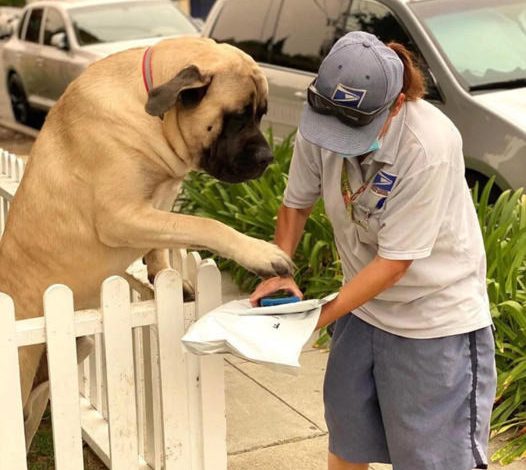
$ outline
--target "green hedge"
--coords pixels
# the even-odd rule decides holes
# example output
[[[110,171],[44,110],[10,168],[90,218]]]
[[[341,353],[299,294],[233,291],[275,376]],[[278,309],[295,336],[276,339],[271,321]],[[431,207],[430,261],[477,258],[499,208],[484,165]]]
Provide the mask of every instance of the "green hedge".
[[[484,239],[487,257],[487,287],[495,329],[496,356],[498,376],[497,396],[492,418],[493,436],[511,430],[516,432],[516,437],[492,456],[505,465],[518,456],[526,457],[526,196],[521,189],[514,192],[506,191],[498,199],[494,205],[488,205],[488,197],[493,181],[489,181],[479,198],[477,187],[473,194]]]
[[[498,382],[497,398],[492,419],[492,431],[495,435],[512,430],[516,437],[494,455],[493,459],[505,464],[520,456],[526,456],[526,196],[520,191],[503,193],[494,205],[487,204],[492,181],[481,192],[475,187],[473,194],[486,247],[488,264],[488,290],[496,331]],[[274,142],[270,133],[269,138],[276,158],[260,179],[241,184],[232,185],[221,183],[205,174],[195,173],[186,180],[180,201],[183,212],[214,218],[246,234],[267,240],[273,239],[277,213],[286,184],[292,151],[291,136],[280,143]],[[294,258],[297,267],[296,280],[307,298],[319,297],[338,290],[342,282],[341,266],[333,240],[331,227],[320,200],[315,207],[306,225],[304,234]],[[232,261],[215,257],[220,269],[230,271],[236,283],[246,291],[251,291],[260,280]],[[321,336],[319,343],[327,340],[326,334]]]

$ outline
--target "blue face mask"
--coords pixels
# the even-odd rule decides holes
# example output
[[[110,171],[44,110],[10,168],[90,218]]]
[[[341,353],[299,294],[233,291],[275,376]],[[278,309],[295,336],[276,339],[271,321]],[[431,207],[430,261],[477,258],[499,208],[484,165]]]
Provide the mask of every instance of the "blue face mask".
[[[376,151],[380,149],[381,147],[381,143],[377,137],[373,142],[369,148],[366,153],[368,153]]]
[[[377,137],[366,152],[358,154],[342,154],[341,156],[344,158],[349,158],[358,157],[358,156],[367,154],[371,152],[375,152],[381,148],[381,142]]]

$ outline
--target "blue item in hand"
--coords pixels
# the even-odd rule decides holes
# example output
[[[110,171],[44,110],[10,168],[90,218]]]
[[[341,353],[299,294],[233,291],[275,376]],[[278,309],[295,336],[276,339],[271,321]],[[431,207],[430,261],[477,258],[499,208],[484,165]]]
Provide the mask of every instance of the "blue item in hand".
[[[290,296],[286,297],[265,297],[261,298],[259,304],[263,307],[273,306],[291,303],[299,302],[301,299],[297,296]]]

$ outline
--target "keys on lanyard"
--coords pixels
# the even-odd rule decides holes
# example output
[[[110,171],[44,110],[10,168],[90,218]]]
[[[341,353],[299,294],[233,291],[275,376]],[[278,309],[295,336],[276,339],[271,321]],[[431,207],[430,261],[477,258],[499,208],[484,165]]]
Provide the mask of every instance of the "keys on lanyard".
[[[361,217],[358,216],[353,208],[353,204],[368,187],[372,179],[372,178],[362,184],[358,190],[353,193],[350,185],[348,172],[344,159],[343,161],[341,175],[341,191],[346,211],[351,221],[362,227],[364,230],[368,230],[369,226],[369,220],[370,212],[371,211],[364,209],[364,215]]]

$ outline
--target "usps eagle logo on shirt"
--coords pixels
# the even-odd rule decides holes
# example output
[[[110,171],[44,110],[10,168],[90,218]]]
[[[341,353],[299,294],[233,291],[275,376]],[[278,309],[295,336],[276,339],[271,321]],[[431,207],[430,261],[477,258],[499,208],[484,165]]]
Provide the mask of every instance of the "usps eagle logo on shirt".
[[[372,185],[372,191],[384,197],[379,200],[376,206],[377,210],[378,209],[382,208],[388,195],[389,195],[397,179],[397,175],[394,175],[384,170],[380,170],[375,176]]]
[[[358,109],[360,106],[368,90],[358,89],[345,86],[339,82],[333,94],[332,99],[337,104],[348,107]]]

